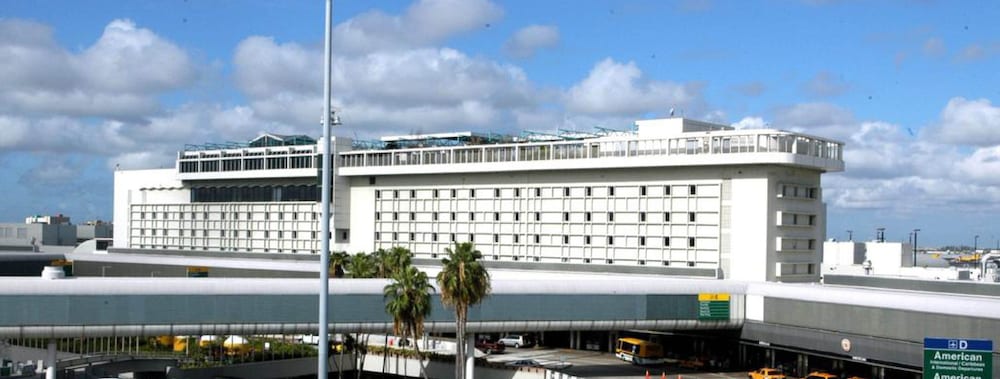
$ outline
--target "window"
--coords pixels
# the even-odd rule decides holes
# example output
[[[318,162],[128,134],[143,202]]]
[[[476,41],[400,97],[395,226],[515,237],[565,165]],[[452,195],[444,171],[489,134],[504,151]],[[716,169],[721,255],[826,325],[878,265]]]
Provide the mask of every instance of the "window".
[[[450,192],[450,197],[452,198],[456,198],[457,196],[457,190],[455,189],[451,189]]]
[[[563,235],[562,238],[562,243],[565,245],[569,244],[569,236],[567,235]]]
[[[697,194],[697,186],[695,185],[689,185],[689,195],[693,195],[692,196]]]
[[[499,243],[499,234],[494,234],[493,237],[493,242],[495,243]]]
[[[591,243],[591,236],[587,235],[585,236],[584,237],[584,241],[585,245],[590,245]]]
[[[398,213],[399,212],[393,212],[392,217],[393,221],[398,221],[399,216]]]
[[[381,192],[383,191],[376,190],[375,193],[375,197],[376,199],[380,199],[381,197]]]
[[[563,212],[563,220],[564,222],[568,222],[569,220],[569,212]]]
[[[412,221],[416,221],[416,213],[414,212],[410,212],[409,215],[409,220]]]
[[[409,235],[409,241],[416,241],[415,234],[416,233],[410,232]]]
[[[585,194],[587,197],[592,196],[592,187],[586,187],[585,192]]]
[[[398,241],[398,234],[397,232],[393,232],[392,235],[392,241]]]
[[[264,231],[264,238],[269,238],[269,231]]]
[[[568,187],[564,187],[564,192],[563,190],[564,196],[570,196],[570,188]]]
[[[469,197],[471,198],[475,198],[476,196],[476,190],[474,189],[470,189],[469,192]]]
[[[639,218],[640,222],[646,222],[646,213],[644,212],[640,212],[639,214]]]
[[[439,213],[435,212],[433,214],[432,212],[432,217],[433,221],[438,221],[439,219]]]
[[[454,242],[456,241],[456,237],[455,233],[450,233],[450,242]]]
[[[514,243],[519,243],[519,236],[520,235],[516,234],[512,236],[514,237],[513,239]]]
[[[291,238],[295,239],[299,238],[298,237],[297,231],[292,231]]]
[[[615,196],[615,187],[611,186],[609,186],[608,189],[608,196]]]
[[[663,246],[665,247],[669,247],[670,245],[670,237],[663,237]]]
[[[667,186],[664,186],[664,195],[666,196],[670,196],[671,194],[671,188],[669,185],[665,185]]]
[[[432,240],[433,242],[437,242],[438,240],[438,234],[436,233],[432,233]]]
[[[640,236],[639,239],[639,246],[646,246],[646,237],[644,236]]]
[[[688,218],[689,222],[693,223],[696,222],[696,213],[694,212],[689,212],[688,214]]]
[[[416,190],[411,190],[409,191],[410,197],[411,199],[415,199],[417,197],[416,194]]]
[[[535,221],[540,221],[541,215],[541,213],[539,212],[535,212]]]
[[[433,191],[433,198],[438,198],[439,196],[439,190],[435,189]]]
[[[292,219],[294,220],[298,220],[298,212],[293,212],[292,215]]]
[[[538,244],[539,242],[540,244],[540,235],[536,234],[535,233],[533,240],[534,238],[534,243]]]
[[[612,236],[607,236],[607,244],[608,246],[612,246],[614,243],[614,237]]]
[[[668,212],[664,212],[663,216],[665,224],[671,221],[670,213]]]
[[[474,234],[470,234],[472,233],[468,234],[468,241],[471,242],[475,242],[474,238]]]
[[[640,196],[646,196],[647,194],[647,187],[645,186],[640,186]]]
[[[494,189],[494,197],[499,198],[501,195],[501,193],[500,189]]]
[[[450,219],[451,221],[455,221],[457,217],[456,216],[456,212],[450,212]]]
[[[400,198],[398,190],[393,190],[393,197],[394,199],[398,199]]]
[[[521,196],[521,192],[520,188],[515,188],[514,191],[514,195],[515,197],[519,197]]]
[[[498,212],[494,212],[494,221],[500,221],[500,213]]]
[[[376,221],[380,221],[381,219],[381,213],[379,212],[375,212],[375,219]]]
[[[520,212],[515,212],[514,215],[514,220],[516,221],[520,221]]]
[[[586,212],[585,215],[585,221],[590,222],[592,221],[592,213],[590,212]]]
[[[614,220],[614,212],[608,212],[607,216],[608,220],[608,222],[613,222]]]
[[[473,212],[469,212],[469,219],[470,221],[474,221],[475,219],[475,213]]]
[[[541,189],[539,188],[535,188],[535,197],[541,197]]]
[[[696,241],[697,240],[693,237],[688,237],[688,247],[695,247]]]

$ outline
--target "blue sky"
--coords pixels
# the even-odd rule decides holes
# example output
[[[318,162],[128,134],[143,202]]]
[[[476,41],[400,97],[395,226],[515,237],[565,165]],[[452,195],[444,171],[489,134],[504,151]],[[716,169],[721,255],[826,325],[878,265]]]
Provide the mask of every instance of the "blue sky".
[[[828,205],[828,237],[843,239],[852,229],[856,240],[873,238],[876,227],[885,227],[887,238],[906,241],[911,230],[920,227],[920,245],[971,244],[978,234],[980,246],[1000,246],[1000,225],[993,221],[1000,208],[1000,51],[1000,3],[993,1],[873,1],[801,0],[729,1],[553,1],[417,0],[413,1],[336,1],[334,104],[343,116],[342,136],[366,138],[393,133],[481,130],[499,131],[624,128],[637,118],[663,116],[672,107],[686,116],[749,128],[771,127],[805,132],[844,141],[847,171],[824,176],[824,198]],[[0,156],[1,220],[17,221],[27,215],[65,213],[77,220],[111,219],[112,169],[171,167],[176,153],[186,143],[248,140],[262,131],[319,135],[322,75],[323,1],[0,1]]]

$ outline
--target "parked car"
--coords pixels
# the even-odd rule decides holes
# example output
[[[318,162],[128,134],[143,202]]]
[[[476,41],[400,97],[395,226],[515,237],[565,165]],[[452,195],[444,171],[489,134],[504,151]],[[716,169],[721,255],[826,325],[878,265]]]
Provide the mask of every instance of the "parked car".
[[[822,371],[814,371],[810,373],[803,379],[837,379],[838,377],[839,376]]]
[[[506,346],[513,346],[514,348],[529,347],[533,344],[530,338],[524,335],[509,335],[499,339],[498,342],[502,342]]]
[[[480,339],[476,341],[475,348],[480,350],[487,354],[498,353],[502,353],[505,349],[505,344],[499,341],[495,342],[491,341],[488,339]]]
[[[756,370],[748,372],[748,379],[785,379],[785,375],[781,370],[773,368],[761,368]]]

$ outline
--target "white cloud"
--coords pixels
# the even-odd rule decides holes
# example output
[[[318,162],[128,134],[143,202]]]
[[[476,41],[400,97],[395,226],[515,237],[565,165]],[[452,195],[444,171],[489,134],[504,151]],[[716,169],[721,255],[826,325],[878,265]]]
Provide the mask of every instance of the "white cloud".
[[[24,113],[45,115],[90,116],[117,118],[134,118],[149,114],[158,109],[157,95],[192,83],[197,77],[197,70],[184,51],[147,29],[139,28],[129,20],[114,20],[107,25],[101,37],[92,45],[77,54],[69,52],[56,43],[48,26],[28,21],[0,19],[0,61],[5,62],[0,68],[0,76],[5,78],[0,84],[0,112],[16,114]]]
[[[609,115],[640,114],[646,112],[662,112],[669,108],[683,109],[701,106],[702,101],[700,84],[678,84],[670,82],[650,80],[644,77],[641,71],[634,62],[623,64],[608,58],[598,63],[591,71],[588,76],[568,90],[566,97],[566,106],[569,111],[587,114],[605,114]]]
[[[930,132],[942,142],[961,145],[984,146],[1000,144],[1000,107],[993,106],[989,99],[968,100],[961,97],[951,98],[940,114],[940,120]]]
[[[945,43],[942,38],[938,37],[933,37],[926,40],[923,45],[922,49],[925,54],[931,56],[939,56],[943,55],[946,51]]]
[[[538,101],[536,91],[521,69],[480,58],[473,58],[453,49],[443,48],[420,48],[375,52],[359,55],[336,56],[334,60],[333,94],[335,107],[344,108],[342,116],[346,127],[359,129],[367,134],[374,134],[384,129],[406,127],[418,123],[453,129],[483,126],[500,118],[501,113],[520,108],[533,107]],[[234,59],[237,84],[250,98],[250,106],[258,118],[281,123],[313,126],[319,121],[322,106],[321,80],[322,54],[318,48],[309,48],[293,43],[277,44],[271,38],[251,37],[239,44]]]
[[[372,11],[364,13],[336,26],[334,32],[334,44],[339,50],[359,53],[391,49],[407,48],[428,46],[442,41],[456,34],[486,27],[502,17],[504,11],[489,0],[420,0],[409,7],[402,15],[396,16],[386,14],[380,11]]]
[[[977,44],[972,44],[967,46],[960,51],[956,57],[956,60],[960,62],[969,62],[979,60],[984,58],[987,54],[986,50],[981,45]]]
[[[824,97],[831,97],[840,95],[850,90],[850,85],[844,79],[826,71],[820,72],[802,86],[803,91],[813,96]]]
[[[735,123],[731,124],[734,128],[739,129],[759,129],[768,128],[770,125],[764,121],[762,117],[750,117],[748,116]]]
[[[560,42],[560,35],[558,30],[555,26],[531,25],[518,30],[505,44],[503,48],[508,55],[518,58],[530,58],[540,49],[555,47]]]
[[[834,139],[845,140],[858,130],[859,126],[850,111],[834,104],[822,102],[796,104],[792,106],[780,107],[774,111],[774,124],[776,128],[803,132]]]
[[[735,91],[746,96],[756,97],[762,94],[767,88],[765,84],[758,81],[749,82],[740,84],[733,87]]]

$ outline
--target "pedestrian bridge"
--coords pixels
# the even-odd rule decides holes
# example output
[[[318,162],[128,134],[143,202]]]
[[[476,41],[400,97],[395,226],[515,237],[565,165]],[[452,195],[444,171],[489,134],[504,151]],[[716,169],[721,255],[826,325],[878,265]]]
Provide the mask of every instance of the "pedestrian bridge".
[[[315,332],[318,328],[319,279],[257,278],[103,278],[84,277],[60,279],[23,278],[0,278],[0,338],[253,334],[298,334]],[[743,325],[745,284],[716,280],[602,277],[516,280],[494,279],[492,294],[481,304],[470,309],[468,327],[469,332],[644,329],[653,330],[738,329]],[[386,313],[383,289],[390,281],[381,279],[331,279],[329,287],[329,321],[334,332],[383,332],[391,330],[393,321]],[[425,324],[428,332],[454,332],[454,311],[441,305],[439,293],[433,293],[433,309]],[[699,294],[726,294],[730,301],[714,303],[711,316],[700,308]]]

